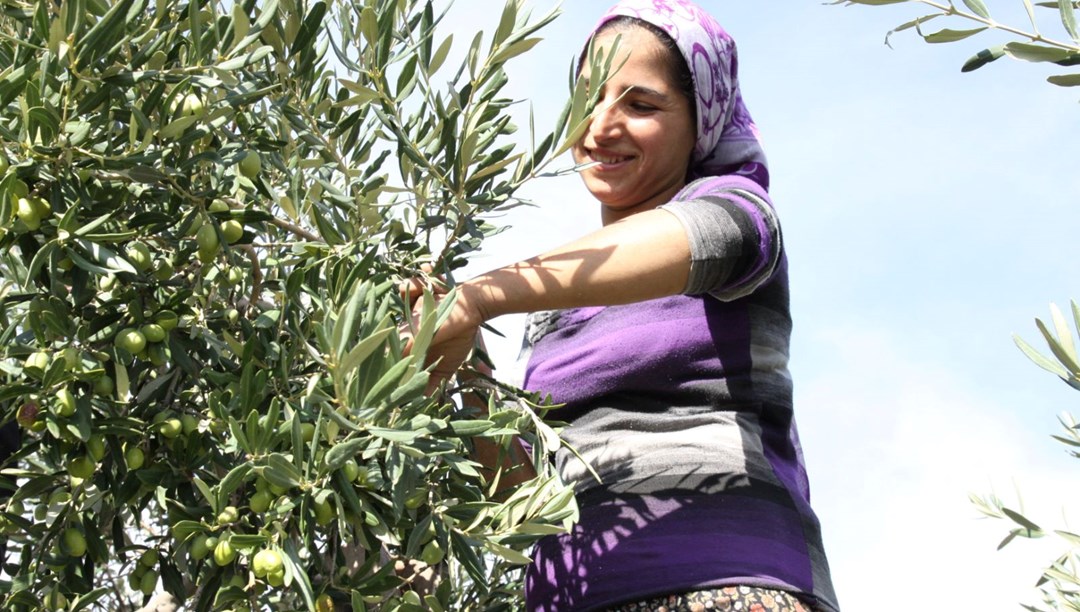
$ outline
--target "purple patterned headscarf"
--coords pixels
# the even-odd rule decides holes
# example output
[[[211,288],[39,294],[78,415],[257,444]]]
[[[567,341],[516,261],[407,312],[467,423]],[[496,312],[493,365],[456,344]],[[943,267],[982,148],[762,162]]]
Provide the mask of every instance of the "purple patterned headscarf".
[[[621,0],[603,16],[593,31],[593,35],[605,23],[618,16],[630,16],[653,24],[669,34],[680,50],[692,73],[697,100],[697,141],[691,159],[690,178],[736,174],[747,176],[768,190],[769,176],[765,155],[760,143],[758,131],[742,99],[737,80],[737,54],[735,42],[710,14],[689,0]]]

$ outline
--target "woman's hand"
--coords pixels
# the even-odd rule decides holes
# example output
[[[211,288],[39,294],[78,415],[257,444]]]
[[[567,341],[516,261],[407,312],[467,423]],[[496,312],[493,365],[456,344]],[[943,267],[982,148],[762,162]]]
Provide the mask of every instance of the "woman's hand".
[[[506,314],[578,307],[623,304],[677,294],[685,287],[690,269],[690,245],[682,224],[675,215],[664,210],[648,210],[630,216],[547,253],[488,272],[458,285],[456,302],[446,322],[437,330],[428,352],[426,366],[439,360],[434,371],[432,388],[453,375],[469,355],[480,325],[492,318]],[[431,286],[438,299],[444,299],[446,289],[433,284],[430,276],[427,281],[415,279],[402,284],[402,293],[413,310],[413,330],[418,323],[418,300],[425,286]]]
[[[467,282],[458,287],[455,301],[447,318],[437,330],[428,348],[424,366],[434,365],[427,391],[431,393],[458,371],[476,345],[479,328],[486,319],[479,305],[483,293]],[[418,278],[403,282],[400,288],[403,298],[410,306],[412,313],[411,327],[402,334],[408,336],[404,354],[409,354],[414,346],[410,331],[419,328],[422,309],[421,297],[425,287],[433,292],[438,303],[447,298],[448,289],[441,282],[427,283]]]

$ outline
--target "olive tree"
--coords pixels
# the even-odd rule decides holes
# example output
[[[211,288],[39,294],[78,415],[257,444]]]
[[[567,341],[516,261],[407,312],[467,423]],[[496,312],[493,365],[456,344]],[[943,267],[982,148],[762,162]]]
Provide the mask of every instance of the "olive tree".
[[[931,0],[835,0],[832,4],[860,5],[915,4],[928,8],[927,14],[902,24],[888,33],[886,41],[895,33],[913,29],[928,43],[950,43],[965,40],[987,30],[1003,32],[1016,40],[979,50],[960,69],[968,73],[1006,56],[1019,60],[1068,67],[1080,65],[1080,28],[1077,23],[1077,13],[1080,3],[1075,0],[1061,0],[1033,3],[1029,0],[1022,0],[1030,22],[1026,27],[1015,27],[995,21],[987,5],[981,0],[962,0],[963,10],[950,0],[943,3]],[[1041,538],[1051,534],[1061,539],[1065,551],[1043,571],[1038,581],[1043,606],[1025,605],[1028,610],[1080,610],[1080,535],[1070,528],[1050,529],[1042,527],[1018,509],[1011,507],[994,494],[984,496],[971,495],[972,502],[982,514],[1009,522],[1008,533],[999,545],[999,550],[1017,538]],[[1019,336],[1014,337],[1015,343],[1035,364],[1052,373],[1076,390],[1080,390],[1080,359],[1067,316],[1055,305],[1051,304],[1050,325],[1036,318],[1036,325],[1052,356],[1047,357]],[[1063,433],[1053,438],[1066,446],[1073,457],[1080,458],[1080,426],[1070,414],[1060,417]],[[1051,9],[1062,33],[1048,36],[1040,24],[1036,8]],[[1050,75],[1047,82],[1064,87],[1080,86],[1080,72]],[[928,28],[927,23],[941,18],[967,26],[960,28]],[[1071,302],[1072,325],[1080,331],[1080,306]]]
[[[506,63],[533,47],[554,13],[533,20],[518,0],[507,0],[494,33],[461,40],[439,29],[447,10],[423,0],[309,0],[149,2],[145,0],[3,0],[0,29],[0,417],[19,439],[2,465],[0,523],[7,545],[0,585],[0,607],[7,610],[137,608],[154,592],[168,591],[191,609],[496,609],[516,604],[527,548],[539,537],[564,530],[577,514],[571,491],[561,486],[545,459],[560,441],[537,398],[477,375],[433,387],[425,349],[453,296],[453,273],[495,228],[486,216],[517,204],[515,189],[541,174],[582,130],[591,100],[579,86],[551,134],[513,137]],[[481,439],[508,454],[523,440],[536,476],[508,490],[500,485],[513,465],[481,466],[471,456]],[[452,287],[443,300],[426,290],[413,315],[397,286],[416,277]],[[472,391],[473,402],[457,401],[460,391]]]

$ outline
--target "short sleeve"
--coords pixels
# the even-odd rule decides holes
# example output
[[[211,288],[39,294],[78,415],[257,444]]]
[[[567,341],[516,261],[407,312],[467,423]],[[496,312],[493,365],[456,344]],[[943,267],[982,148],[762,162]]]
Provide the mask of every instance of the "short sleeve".
[[[689,184],[670,202],[660,207],[678,218],[686,231],[691,251],[691,268],[684,294],[691,295],[709,294],[719,299],[727,301],[746,296],[771,278],[778,266],[782,252],[782,240],[779,222],[767,193],[754,182],[739,176],[704,177]]]

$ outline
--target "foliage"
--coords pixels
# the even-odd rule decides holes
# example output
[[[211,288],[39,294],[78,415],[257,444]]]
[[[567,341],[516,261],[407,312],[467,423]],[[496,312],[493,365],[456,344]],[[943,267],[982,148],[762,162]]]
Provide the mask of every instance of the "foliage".
[[[1051,532],[1062,540],[1067,549],[1042,574],[1037,584],[1046,608],[1023,606],[1029,610],[1080,610],[1080,535],[1069,529],[1055,529]],[[1056,375],[1073,388],[1080,391],[1080,360],[1068,321],[1059,308],[1050,304],[1052,328],[1038,318],[1036,323],[1054,359],[1042,354],[1019,336],[1014,336],[1015,343],[1037,365]],[[994,494],[984,497],[972,496],[972,501],[981,512],[990,517],[1008,520],[1015,525],[999,546],[999,550],[1017,537],[1042,538],[1049,533],[1025,515],[1022,508],[1015,510],[1008,508]],[[1066,414],[1059,417],[1064,433],[1053,438],[1070,449],[1068,454],[1080,459],[1080,426],[1071,415]],[[1074,326],[1080,331],[1080,307],[1074,300],[1071,305]]]
[[[513,192],[577,137],[593,101],[583,87],[576,88],[555,130],[524,153],[509,139],[511,101],[502,96],[508,61],[532,48],[553,14],[534,20],[509,0],[489,41],[478,31],[457,67],[445,66],[456,41],[438,31],[444,15],[422,0],[185,2],[133,0],[3,0],[0,35],[0,417],[21,429],[21,445],[2,469],[12,494],[0,514],[9,549],[0,595],[2,609],[131,609],[161,586],[194,609],[366,609],[496,609],[516,602],[525,550],[541,535],[562,531],[577,513],[570,491],[558,485],[545,458],[559,441],[534,398],[479,377],[488,412],[459,407],[446,393],[429,396],[425,347],[448,304],[426,292],[408,356],[398,330],[412,319],[397,287],[401,280],[432,274],[447,279],[494,229],[483,216],[518,204]],[[509,468],[485,470],[469,458],[475,441],[489,440],[508,453],[518,438],[530,442],[536,478],[498,495],[495,486]]]
[[[1047,62],[1062,66],[1080,65],[1080,29],[1078,25],[1077,10],[1080,5],[1076,0],[1059,0],[1032,4],[1031,0],[1022,0],[1030,22],[1030,31],[1000,23],[993,19],[989,9],[983,0],[962,0],[967,10],[958,9],[952,0],[947,0],[947,4],[929,0],[835,0],[830,4],[886,5],[890,4],[913,3],[931,7],[934,11],[901,25],[890,31],[886,37],[887,45],[891,34],[914,28],[927,43],[949,43],[963,40],[987,30],[998,30],[1020,39],[983,49],[966,61],[962,67],[963,72],[973,71],[1005,56],[1029,62]],[[1044,36],[1039,28],[1035,7],[1055,9],[1059,16],[1062,28],[1070,40],[1062,41]],[[945,28],[931,32],[924,31],[924,25],[940,17],[950,17],[975,23],[977,27],[962,29]],[[1065,87],[1080,86],[1080,72],[1048,76],[1049,83]]]

